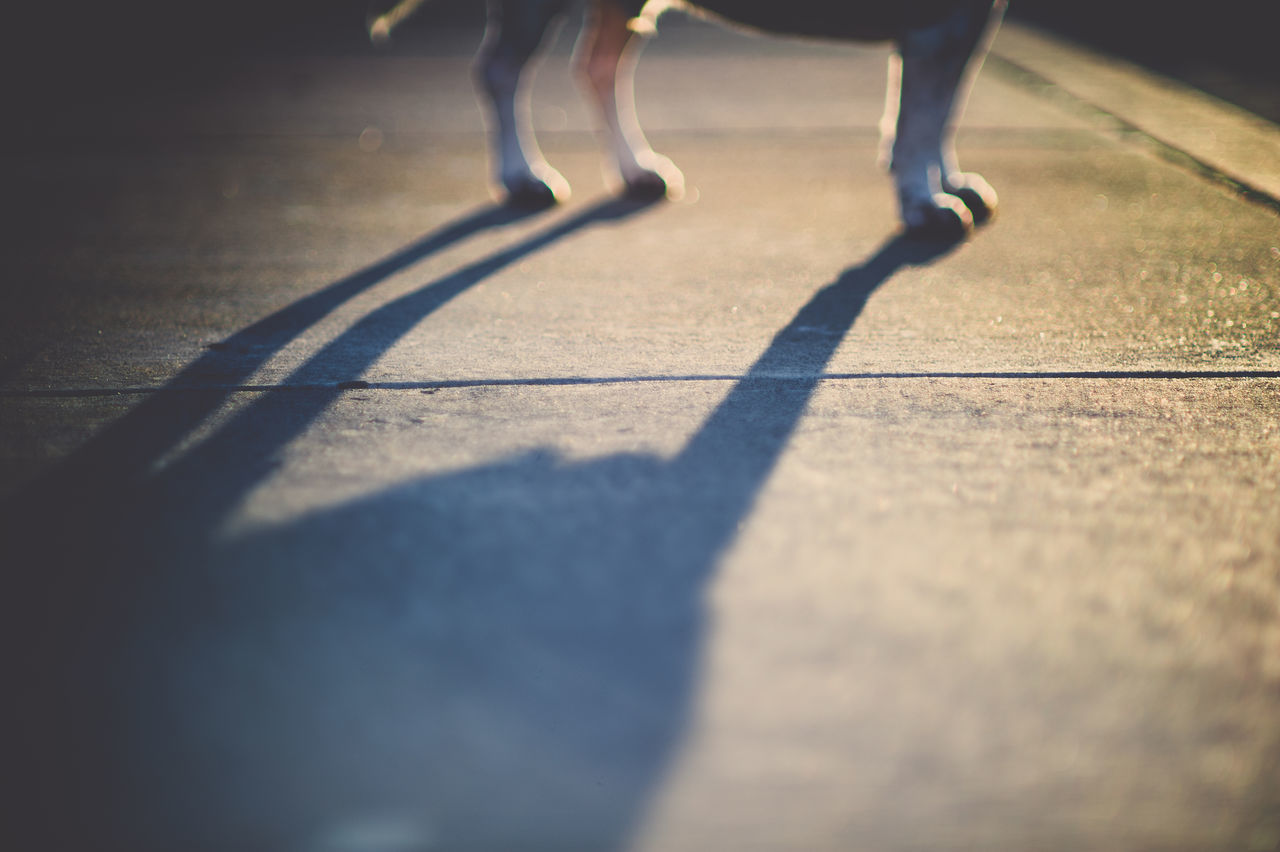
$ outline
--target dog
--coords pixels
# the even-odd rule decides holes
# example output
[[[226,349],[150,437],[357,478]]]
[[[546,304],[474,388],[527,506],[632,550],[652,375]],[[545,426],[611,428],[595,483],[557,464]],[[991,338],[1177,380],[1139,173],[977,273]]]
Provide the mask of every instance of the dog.
[[[641,198],[681,197],[684,187],[683,173],[667,158],[653,151],[640,127],[634,107],[633,76],[641,45],[656,31],[657,18],[671,6],[757,31],[812,38],[895,42],[882,133],[903,224],[911,236],[956,240],[995,214],[998,198],[991,186],[980,175],[960,171],[953,146],[954,123],[1002,17],[1005,0],[699,0],[589,0],[584,26],[574,61],[598,107],[611,153],[628,195]],[[511,205],[539,208],[568,198],[568,182],[544,159],[535,140],[528,101],[533,62],[549,28],[572,0],[489,0],[486,34],[475,65],[479,86],[488,96],[495,132],[497,178]],[[406,0],[372,22],[369,35],[379,43],[425,0]]]

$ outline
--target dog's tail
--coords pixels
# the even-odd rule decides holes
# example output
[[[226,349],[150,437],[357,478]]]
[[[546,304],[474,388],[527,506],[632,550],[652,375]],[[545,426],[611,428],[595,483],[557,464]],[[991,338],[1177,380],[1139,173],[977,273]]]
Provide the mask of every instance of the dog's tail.
[[[373,20],[369,25],[369,35],[372,41],[377,44],[383,44],[389,40],[392,30],[416,11],[427,0],[401,0],[393,8]]]

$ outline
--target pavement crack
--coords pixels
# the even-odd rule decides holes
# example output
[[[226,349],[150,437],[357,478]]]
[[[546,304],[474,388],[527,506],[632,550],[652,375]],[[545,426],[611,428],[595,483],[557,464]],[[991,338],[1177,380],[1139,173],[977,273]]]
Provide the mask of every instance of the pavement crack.
[[[344,380],[334,383],[305,383],[163,386],[159,387],[127,386],[104,388],[0,389],[0,399],[78,398],[189,393],[220,393],[224,394],[361,390],[436,392],[440,390],[491,387],[567,387],[600,385],[780,382],[827,382],[949,380],[1067,381],[1076,380],[1139,381],[1280,380],[1280,370],[1105,370],[1031,371],[946,371],[819,373],[696,374],[680,375],[592,376],[484,378],[441,380],[387,381]]]

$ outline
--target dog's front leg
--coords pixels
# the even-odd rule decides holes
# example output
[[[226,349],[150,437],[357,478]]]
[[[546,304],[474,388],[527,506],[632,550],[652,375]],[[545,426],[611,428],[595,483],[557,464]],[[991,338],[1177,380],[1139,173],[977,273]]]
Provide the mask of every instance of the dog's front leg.
[[[507,193],[508,202],[519,206],[544,207],[569,197],[569,186],[566,180],[546,162],[537,144],[532,124],[528,92],[532,84],[535,57],[549,27],[567,5],[567,0],[489,0],[486,36],[475,66],[477,80],[488,96],[493,118],[498,179]]]
[[[913,233],[944,238],[958,237],[993,214],[998,200],[990,185],[978,174],[960,172],[954,150],[954,120],[962,110],[969,89],[1003,11],[1004,0],[967,0],[962,7],[938,25],[909,32],[900,42],[899,53],[891,65],[886,127],[896,117],[896,133],[892,139],[892,170],[905,226]]]
[[[586,25],[577,48],[575,63],[584,82],[599,107],[608,144],[629,195],[640,197],[679,197],[683,194],[684,180],[682,173],[669,159],[653,151],[642,131],[635,111],[633,82],[636,63],[646,37],[631,30],[628,13],[611,0],[595,0],[588,8]]]

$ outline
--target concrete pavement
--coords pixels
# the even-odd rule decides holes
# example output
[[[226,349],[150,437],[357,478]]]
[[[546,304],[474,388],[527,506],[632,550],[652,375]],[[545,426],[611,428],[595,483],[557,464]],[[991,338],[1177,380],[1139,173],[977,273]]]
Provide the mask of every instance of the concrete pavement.
[[[523,217],[492,206],[467,61],[478,31],[431,32],[393,54],[247,59],[208,90],[115,103],[51,122],[15,154],[14,225],[1,330],[0,437],[11,683],[13,848],[256,849],[1275,850],[1280,844],[1280,217],[1258,144],[1276,146],[1276,127],[1030,31],[1008,28],[978,84],[961,137],[961,159],[1002,192],[1000,218],[961,246],[932,250],[896,238],[890,183],[874,166],[886,50],[750,39],[672,17],[642,63],[638,101],[653,143],[681,165],[693,187],[684,203],[641,206],[611,199],[587,115],[563,65],[567,33],[539,78],[535,115],[548,156],[576,188],[566,207]],[[1166,118],[1194,101],[1193,133]]]

